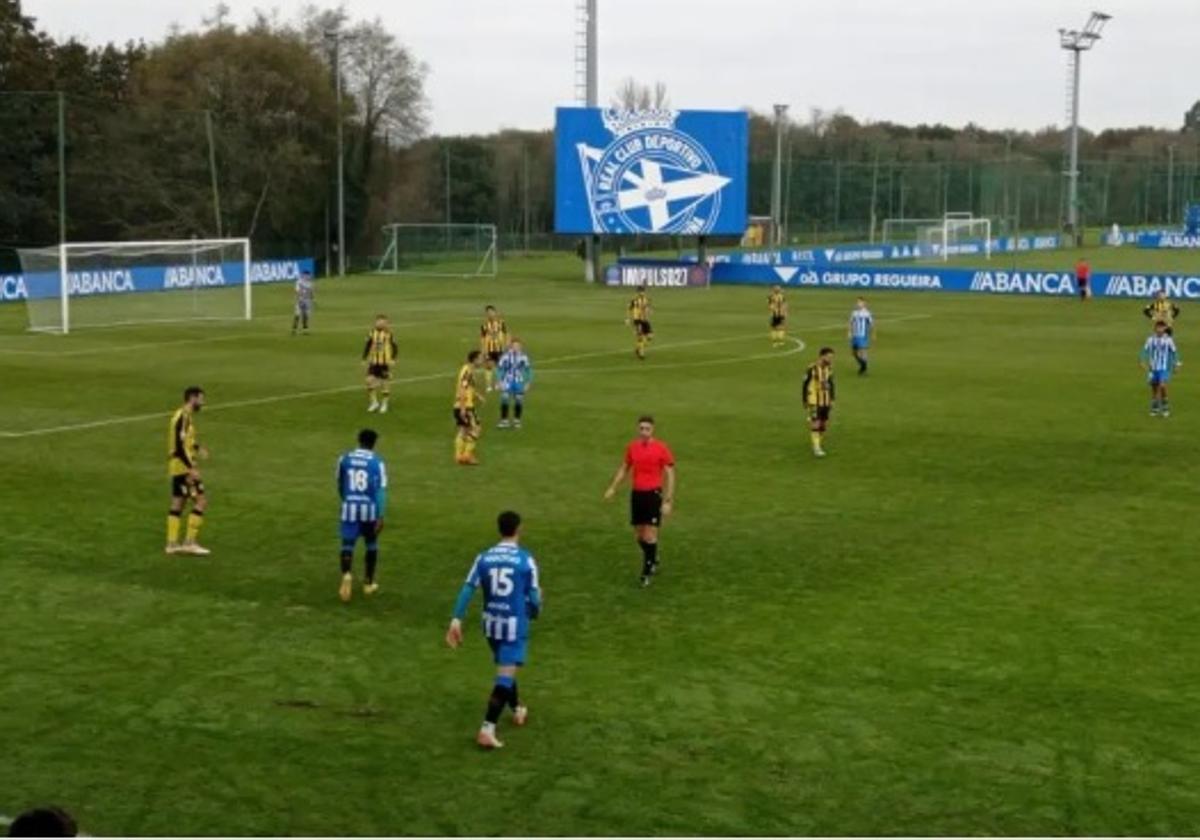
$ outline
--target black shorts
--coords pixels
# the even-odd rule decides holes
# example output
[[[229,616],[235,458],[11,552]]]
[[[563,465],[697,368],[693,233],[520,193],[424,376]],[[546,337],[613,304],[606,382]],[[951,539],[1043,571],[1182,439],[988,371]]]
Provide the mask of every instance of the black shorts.
[[[176,475],[171,477],[171,493],[173,498],[180,498],[191,499],[205,494],[205,490],[202,481],[198,479],[193,479],[186,474]]]
[[[486,354],[486,358],[493,366],[497,365],[503,354],[503,352],[499,350],[489,350]]]
[[[775,329],[777,329],[783,326],[786,320],[785,316],[777,315],[772,315],[770,319],[770,326]]]
[[[457,427],[464,429],[472,429],[478,425],[476,414],[474,409],[466,409],[454,408],[453,413],[454,419]]]
[[[381,380],[386,380],[390,379],[391,366],[382,364],[370,364],[366,373],[370,377]]]
[[[657,527],[661,523],[662,513],[662,495],[661,490],[634,490],[631,494],[631,525],[636,526],[648,525]]]
[[[650,322],[647,320],[634,319],[633,324],[636,334],[640,336],[647,336],[652,335],[652,328]]]
[[[809,420],[824,423],[829,421],[832,408],[829,404],[824,406],[814,406],[809,408]]]

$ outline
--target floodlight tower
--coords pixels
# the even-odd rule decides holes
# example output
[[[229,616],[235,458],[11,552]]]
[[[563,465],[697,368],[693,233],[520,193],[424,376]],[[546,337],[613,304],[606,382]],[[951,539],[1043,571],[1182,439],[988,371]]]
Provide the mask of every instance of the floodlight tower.
[[[1111,15],[1094,11],[1082,30],[1059,30],[1061,48],[1070,52],[1071,87],[1069,93],[1069,108],[1070,118],[1069,141],[1068,186],[1067,228],[1077,244],[1081,244],[1081,235],[1078,229],[1078,151],[1080,68],[1082,52],[1090,50],[1101,37],[1101,32]]]
[[[772,239],[772,244],[777,247],[782,244],[782,230],[784,221],[782,217],[782,174],[783,140],[788,104],[775,104],[773,108],[775,117],[776,143],[774,163],[771,202],[771,216],[773,224]]]
[[[346,269],[345,192],[345,165],[343,95],[342,44],[348,41],[354,41],[356,37],[343,32],[339,29],[324,31],[325,40],[332,42],[332,60],[334,67],[337,117],[336,134],[337,156],[338,277],[344,277]]]

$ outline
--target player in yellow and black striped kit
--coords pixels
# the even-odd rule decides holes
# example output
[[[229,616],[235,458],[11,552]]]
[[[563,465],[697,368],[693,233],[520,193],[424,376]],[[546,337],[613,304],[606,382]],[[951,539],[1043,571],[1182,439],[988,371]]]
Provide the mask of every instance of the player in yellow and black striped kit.
[[[169,422],[167,443],[168,471],[171,483],[171,501],[168,516],[166,554],[182,553],[207,556],[211,552],[197,542],[207,506],[207,498],[197,465],[198,457],[207,457],[207,452],[197,441],[194,416],[204,406],[205,396],[203,389],[198,386],[190,386],[184,392],[182,406],[172,414]],[[179,541],[184,509],[189,502],[192,508],[188,514],[184,541]]]
[[[508,346],[509,338],[508,328],[505,322],[500,316],[494,306],[488,305],[485,309],[485,318],[480,328],[480,348],[483,354],[486,371],[487,391],[493,391],[495,370],[497,364]]]
[[[834,350],[829,347],[822,347],[819,352],[818,359],[807,367],[802,389],[805,408],[808,413],[813,454],[818,457],[824,457],[825,453],[822,446],[823,438],[828,426],[835,396],[833,369]]]
[[[455,459],[457,464],[465,466],[474,466],[480,464],[475,455],[475,449],[481,430],[481,426],[476,412],[477,406],[483,399],[476,386],[475,375],[482,362],[482,353],[478,350],[473,350],[468,353],[465,364],[461,366],[456,378],[453,414],[456,426],[455,449]]]
[[[1180,307],[1172,302],[1167,296],[1165,290],[1159,290],[1149,304],[1143,310],[1144,315],[1151,320],[1152,324],[1162,323],[1166,325],[1166,335],[1173,336],[1174,321],[1180,314]]]
[[[635,354],[638,359],[644,359],[646,348],[653,337],[653,332],[650,321],[651,309],[651,303],[644,286],[638,286],[635,295],[630,301],[627,308],[626,324],[632,324],[635,335]]]
[[[391,371],[398,354],[398,347],[387,317],[381,314],[376,317],[373,328],[369,332],[363,349],[362,358],[366,368],[366,384],[369,401],[368,412],[387,413],[390,393]]]
[[[780,346],[786,342],[786,323],[788,315],[788,306],[785,295],[779,285],[774,285],[768,297],[770,336],[773,346]]]

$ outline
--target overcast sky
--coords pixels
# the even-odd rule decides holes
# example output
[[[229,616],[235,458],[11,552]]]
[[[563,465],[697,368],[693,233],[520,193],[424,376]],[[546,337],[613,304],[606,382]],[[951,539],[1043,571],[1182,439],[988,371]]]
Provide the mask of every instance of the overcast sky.
[[[1141,125],[1179,127],[1185,110],[1200,97],[1200,0],[716,0],[599,0],[600,88],[604,103],[624,77],[665,82],[674,108],[769,108],[773,102],[786,102],[801,119],[813,108],[840,109],[859,119],[962,124],[972,121],[991,128],[1033,128],[1065,122],[1067,57],[1058,47],[1058,27],[1080,28],[1097,5],[1114,16],[1095,51],[1085,55],[1081,123],[1092,128]],[[553,124],[553,107],[573,101],[575,0],[344,0],[353,18],[379,18],[429,66],[427,90],[434,133],[490,132],[501,127],[546,128]],[[173,23],[197,27],[214,4],[201,0],[24,0],[24,9],[56,37],[73,35],[92,43],[161,38]],[[227,0],[238,23],[249,19],[254,8],[276,9],[283,17],[294,15],[305,0]]]

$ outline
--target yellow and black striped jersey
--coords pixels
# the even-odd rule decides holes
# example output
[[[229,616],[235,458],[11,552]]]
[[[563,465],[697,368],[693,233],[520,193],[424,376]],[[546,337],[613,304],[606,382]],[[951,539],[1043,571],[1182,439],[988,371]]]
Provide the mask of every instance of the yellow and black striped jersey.
[[[783,292],[772,292],[768,298],[769,314],[774,317],[784,317],[787,313],[787,303]]]
[[[183,406],[173,413],[169,421],[168,442],[169,476],[184,475],[195,466],[197,454],[199,450],[193,418],[193,412],[188,406]]]
[[[832,405],[835,395],[833,368],[818,361],[810,364],[807,368],[803,384],[804,403],[808,407],[827,407]]]
[[[390,366],[395,362],[398,352],[398,347],[393,334],[390,329],[382,328],[374,328],[368,334],[364,348],[362,358],[370,365],[379,365]]]
[[[464,364],[460,369],[457,376],[454,405],[455,409],[474,409],[477,397],[474,367],[470,364]]]
[[[488,318],[481,324],[480,333],[482,350],[486,353],[496,353],[503,352],[507,345],[508,331],[505,321],[500,318]]]
[[[1150,318],[1152,322],[1165,322],[1169,327],[1173,325],[1174,319],[1180,314],[1180,308],[1167,298],[1155,298],[1143,310],[1146,316]]]
[[[632,298],[628,305],[628,312],[630,320],[639,321],[644,321],[649,319],[650,309],[651,307],[649,297],[644,293],[639,293]]]

